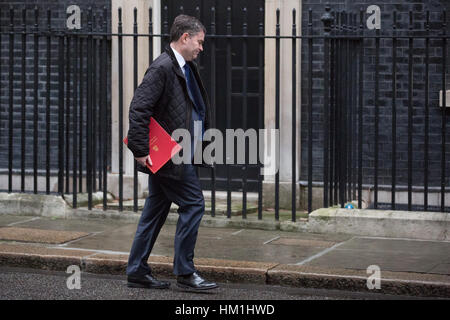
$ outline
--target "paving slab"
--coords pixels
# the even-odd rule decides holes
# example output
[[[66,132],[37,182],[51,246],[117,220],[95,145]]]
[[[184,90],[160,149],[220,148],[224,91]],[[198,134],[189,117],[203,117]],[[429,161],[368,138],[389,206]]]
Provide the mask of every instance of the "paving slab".
[[[36,217],[28,216],[23,216],[5,215],[0,215],[0,227],[8,226],[11,224],[17,224],[23,221],[28,221],[31,219],[36,219]]]
[[[124,226],[113,228],[92,234],[89,236],[70,243],[69,247],[85,249],[102,250],[106,250],[120,252],[128,252],[131,248],[132,243],[136,227],[134,224],[125,224]]]
[[[39,218],[30,219],[28,220],[24,219],[24,222],[16,225],[25,228],[46,229],[62,231],[82,231],[90,233],[106,231],[114,229],[124,225],[125,223],[120,221],[99,219],[84,220],[78,219],[66,219],[58,218],[54,219],[44,218],[39,217]]]
[[[33,242],[55,244],[60,244],[84,237],[90,234],[89,233],[76,231],[62,231],[48,230],[28,228],[10,227],[0,227],[0,240],[18,241],[27,242]]]
[[[439,264],[427,271],[429,272],[426,273],[435,274],[444,274],[449,275],[450,273],[450,263],[439,263]]]
[[[87,256],[97,253],[95,251],[81,250],[63,250],[55,248],[48,247],[44,245],[40,244],[34,244],[10,243],[0,242],[0,252],[5,253],[17,253],[29,255],[57,256],[68,256],[81,258]]]
[[[357,269],[366,270],[368,266],[373,265],[379,266],[381,270],[403,272],[436,273],[450,275],[450,269],[445,262],[450,255],[450,242],[421,241],[412,240],[360,238],[356,237],[338,247],[307,263],[309,266],[326,266],[331,268],[344,269]]]
[[[312,246],[322,248],[327,248],[332,246],[336,244],[335,242],[325,241],[316,240],[302,239],[290,238],[284,237],[269,243],[272,245],[276,245],[297,246]]]
[[[358,236],[345,243],[340,249],[358,250],[380,252],[415,252],[423,254],[442,254],[447,253],[446,257],[450,257],[450,241],[436,241],[428,240],[406,239],[379,238],[371,237],[360,237]]]

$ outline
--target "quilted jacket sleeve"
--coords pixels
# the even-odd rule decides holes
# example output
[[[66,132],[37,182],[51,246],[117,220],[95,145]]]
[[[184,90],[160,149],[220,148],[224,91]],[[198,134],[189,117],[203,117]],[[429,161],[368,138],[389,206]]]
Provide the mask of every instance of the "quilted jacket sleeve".
[[[143,157],[149,154],[149,131],[148,127],[150,122],[150,118],[154,113],[156,105],[164,90],[166,77],[165,73],[161,67],[151,67],[147,70],[142,82],[136,90],[130,105],[129,114],[128,148],[131,150],[135,157]]]

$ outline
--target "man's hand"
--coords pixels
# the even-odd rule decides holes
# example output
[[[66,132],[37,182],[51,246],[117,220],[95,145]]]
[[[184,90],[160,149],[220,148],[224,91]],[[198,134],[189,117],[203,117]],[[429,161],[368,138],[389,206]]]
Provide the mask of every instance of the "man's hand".
[[[142,165],[142,166],[146,167],[147,166],[147,162],[150,166],[152,166],[152,162],[150,156],[145,156],[147,157],[135,157],[136,161]]]

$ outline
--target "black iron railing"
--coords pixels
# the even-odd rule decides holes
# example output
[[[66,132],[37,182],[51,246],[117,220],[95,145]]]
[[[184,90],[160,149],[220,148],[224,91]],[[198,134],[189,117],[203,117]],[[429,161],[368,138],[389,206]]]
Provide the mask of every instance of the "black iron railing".
[[[398,30],[397,12],[393,12],[393,29],[383,33],[378,29],[371,35],[366,34],[364,22],[364,12],[360,11],[358,21],[356,14],[342,12],[324,15],[325,32],[323,40],[324,54],[323,84],[324,94],[323,123],[323,207],[339,204],[343,207],[348,201],[358,199],[358,208],[362,205],[364,185],[373,189],[372,207],[376,209],[380,207],[395,209],[449,211],[445,201],[449,185],[449,164],[447,160],[448,146],[447,118],[448,108],[439,107],[439,89],[445,92],[448,88],[447,39],[446,11],[442,12],[441,29],[430,32],[430,12],[425,12],[425,30],[414,30],[413,12],[409,11],[409,23],[406,30]],[[430,152],[440,153],[439,169],[433,168],[435,192],[439,185],[439,204],[435,203],[432,209],[428,204],[430,177]],[[391,193],[391,201],[379,201],[381,172],[384,176],[384,181],[390,181],[390,191],[386,182],[382,187]],[[430,94],[430,77],[440,75],[441,84],[435,85],[432,100]],[[395,194],[400,189],[406,189],[408,201],[399,204]],[[440,121],[440,132],[430,132],[430,121]],[[311,210],[312,169],[310,165],[308,209]],[[312,131],[309,132],[308,158],[312,160]],[[430,50],[435,53],[433,64],[436,71],[430,75]],[[406,130],[406,138],[397,132],[398,127]],[[431,134],[439,135],[432,145],[429,140]],[[423,201],[418,205],[417,194],[423,193]],[[399,162],[408,169],[401,171],[397,170]],[[313,107],[310,95],[309,121]],[[391,130],[381,120],[390,120]],[[310,51],[314,40],[310,39],[309,47]],[[313,65],[309,54],[309,68]],[[398,146],[403,146],[403,151],[399,153]],[[389,95],[390,101],[381,95]],[[372,161],[371,165],[364,165],[368,161]],[[401,52],[398,46],[402,40]],[[432,49],[429,42],[435,42]],[[384,56],[379,53],[386,49]],[[397,119],[400,111],[402,119]],[[415,51],[418,42],[421,46]],[[392,54],[388,61],[385,57]],[[418,114],[424,114],[423,120]],[[447,105],[443,98],[442,105]]]
[[[292,35],[281,35],[279,9],[274,35],[264,35],[264,9],[259,10],[258,33],[248,33],[247,10],[243,9],[242,34],[232,34],[231,7],[226,11],[226,33],[217,35],[216,13],[214,6],[209,13],[211,21],[207,35],[208,48],[199,62],[206,81],[213,108],[213,126],[217,126],[219,106],[225,108],[225,128],[232,128],[233,96],[243,98],[240,127],[250,130],[249,121],[255,117],[258,129],[264,128],[264,86],[264,53],[266,40],[275,41],[274,55],[269,58],[275,60],[275,95],[271,97],[274,107],[274,128],[278,130],[292,130],[292,148],[281,155],[292,159],[290,208],[292,221],[297,221],[297,211],[303,207],[310,213],[314,207],[345,206],[349,201],[356,200],[358,207],[363,207],[363,188],[373,189],[372,208],[383,208],[387,203],[378,199],[380,188],[390,191],[389,208],[398,209],[404,204],[408,210],[416,210],[415,191],[419,189],[424,201],[419,205],[421,210],[450,211],[444,197],[449,194],[447,109],[438,107],[438,88],[444,92],[442,100],[445,107],[448,84],[447,44],[448,37],[445,11],[437,29],[431,30],[430,15],[427,11],[425,29],[413,29],[412,12],[407,30],[399,28],[397,21],[399,15],[393,11],[393,26],[387,31],[366,31],[363,11],[354,13],[332,11],[329,6],[321,17],[323,26],[314,29],[313,13],[309,9],[307,25],[299,36],[295,9],[292,13]],[[134,11],[133,34],[123,33],[121,8],[118,12],[118,33],[108,31],[106,8],[99,19],[88,9],[87,29],[72,31],[52,28],[51,11],[47,11],[47,27],[38,27],[39,9],[34,10],[35,24],[27,25],[26,10],[22,10],[22,25],[14,23],[15,8],[9,10],[10,24],[1,26],[0,41],[1,54],[2,107],[7,117],[2,133],[6,147],[2,160],[8,176],[7,192],[50,192],[50,178],[57,170],[57,194],[73,193],[73,206],[77,208],[77,193],[85,191],[89,194],[88,208],[92,209],[92,193],[98,190],[103,191],[103,208],[107,209],[108,175],[112,158],[118,157],[119,169],[118,192],[119,210],[123,210],[123,116],[125,111],[123,88],[123,59],[123,42],[125,38],[133,38],[133,69],[134,89],[138,84],[138,37],[148,38],[150,64],[153,60],[153,39],[160,39],[167,43],[169,26],[166,7],[163,11],[162,34],[153,34],[152,12],[149,8],[148,33],[138,34],[137,10]],[[232,217],[232,183],[237,183],[242,192],[242,218],[247,218],[247,194],[250,183],[255,183],[258,196],[258,219],[263,218],[263,176],[250,179],[248,173],[251,168],[261,169],[263,164],[252,165],[246,162],[242,165],[227,165],[222,179],[226,182],[227,216]],[[289,58],[292,64],[292,88],[298,88],[303,81],[302,108],[297,105],[297,91],[292,89],[291,104],[286,106],[280,104],[281,65]],[[111,63],[118,63],[118,141],[111,141]],[[233,92],[233,71],[237,70],[233,60],[234,40],[238,40],[242,58],[239,68],[242,84],[239,95]],[[218,172],[216,167],[202,175],[212,190],[212,217],[215,213]],[[280,176],[278,171],[274,178],[274,193],[264,197],[274,197],[274,220],[280,220]],[[292,128],[282,128],[280,114],[287,107],[291,113]],[[118,45],[118,61],[111,61],[111,41],[116,37]],[[138,177],[134,169],[134,211],[138,210]],[[313,205],[313,188],[317,184],[321,190],[322,203]],[[306,185],[307,201],[299,204],[297,187]],[[429,194],[439,188],[439,205],[430,205]],[[288,57],[281,55],[281,46],[289,41],[293,53]],[[250,72],[257,73],[257,90],[250,92]],[[400,205],[395,195],[405,188],[408,200]],[[13,189],[13,174],[20,174],[20,190]],[[33,187],[27,190],[25,179],[32,172]],[[223,65],[216,62],[219,48],[225,57]],[[38,175],[45,175],[45,189],[39,187]],[[297,120],[302,115],[302,135],[298,135]],[[230,176],[232,168],[238,168],[242,174],[237,177]],[[118,144],[118,154],[111,154],[111,144]],[[225,88],[219,88],[218,77],[225,78]],[[297,69],[303,67],[301,79],[297,79]],[[440,132],[431,130],[439,120]],[[250,57],[249,51],[256,48],[258,55]],[[301,168],[297,167],[299,150],[301,153]],[[31,97],[27,91],[27,84],[32,84]],[[31,58],[27,45],[31,43],[33,50]],[[25,157],[32,154],[31,166]],[[33,116],[31,120],[26,116],[31,109]],[[225,93],[221,101],[218,96],[224,89]],[[419,51],[414,51],[417,42],[421,46]],[[442,83],[436,86],[436,74]],[[251,106],[248,98],[257,98]],[[423,68],[423,72],[416,72],[415,67]],[[298,59],[303,53],[303,62]]]

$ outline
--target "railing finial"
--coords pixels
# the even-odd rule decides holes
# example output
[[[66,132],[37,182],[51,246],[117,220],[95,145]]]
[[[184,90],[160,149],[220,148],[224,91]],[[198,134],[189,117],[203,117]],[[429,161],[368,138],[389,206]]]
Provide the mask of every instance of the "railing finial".
[[[330,12],[331,10],[329,3],[326,3],[325,9],[325,13],[322,15],[321,20],[324,25],[324,31],[326,35],[329,35],[331,30],[331,26],[334,19]]]

